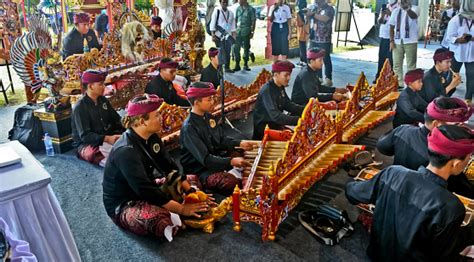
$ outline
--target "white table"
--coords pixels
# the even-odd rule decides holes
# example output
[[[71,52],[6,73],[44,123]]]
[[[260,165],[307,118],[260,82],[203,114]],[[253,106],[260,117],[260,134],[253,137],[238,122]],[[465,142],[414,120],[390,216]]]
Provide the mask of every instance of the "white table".
[[[4,219],[9,226],[11,231],[18,239],[22,239],[30,243],[31,252],[37,257],[39,261],[80,261],[80,257],[73,237],[68,224],[55,195],[50,185],[51,179],[50,175],[29,151],[23,145],[16,141],[12,141],[4,144],[0,144],[0,147],[8,146],[14,150],[22,158],[22,162],[5,167],[0,167],[0,217]]]

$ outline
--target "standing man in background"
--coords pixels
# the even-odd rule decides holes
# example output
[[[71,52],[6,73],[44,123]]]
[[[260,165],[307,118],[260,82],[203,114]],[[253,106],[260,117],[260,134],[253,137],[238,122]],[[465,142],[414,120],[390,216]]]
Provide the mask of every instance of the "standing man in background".
[[[461,6],[461,12],[450,20],[446,34],[447,39],[450,44],[450,50],[454,52],[454,58],[452,62],[452,70],[458,74],[462,66],[464,63],[466,74],[466,88],[465,99],[468,104],[472,104],[472,97],[474,93],[474,40],[472,36],[474,35],[474,1],[470,0],[463,0]]]
[[[325,50],[326,54],[324,58],[325,78],[324,85],[329,86],[333,86],[332,77],[332,63],[330,55],[332,47],[332,25],[335,13],[333,6],[328,5],[327,0],[315,0],[316,6],[315,10],[313,10],[311,15],[314,20],[314,24],[315,28],[311,38],[311,47],[317,47]],[[318,75],[322,80],[322,71],[318,71]]]
[[[400,6],[394,9],[389,20],[390,28],[390,49],[393,53],[393,69],[396,75],[398,76],[399,88],[403,88],[403,62],[406,55],[407,69],[408,71],[416,69],[418,36],[418,21],[419,11],[417,6],[411,6],[411,0],[400,0]]]
[[[388,4],[382,7],[378,20],[378,22],[380,25],[379,35],[380,39],[379,51],[378,70],[375,79],[373,83],[375,83],[379,76],[381,70],[386,59],[388,58],[392,67],[393,65],[392,52],[390,49],[390,26],[389,21],[392,11],[399,6],[398,4],[398,0],[389,0]]]
[[[297,66],[305,66],[307,63],[306,50],[307,52],[307,43],[309,36],[309,28],[310,26],[309,19],[307,16],[308,12],[307,7],[307,0],[298,0],[297,3],[298,8],[298,12],[296,18],[297,33],[297,37],[299,42],[300,60],[297,64]]]
[[[219,54],[220,58],[220,63],[224,62],[223,63],[225,68],[225,73],[233,73],[234,71],[230,69],[230,61],[231,51],[232,45],[236,37],[236,28],[234,16],[232,12],[228,8],[228,0],[220,0],[221,8],[215,8],[213,12],[210,24],[210,29],[212,36],[213,41],[215,42],[216,46],[220,48]]]
[[[448,25],[449,21],[456,15],[459,14],[460,8],[460,0],[451,0],[451,8],[448,9],[444,11],[443,10],[440,27],[443,38],[441,45],[446,48],[449,48],[449,42],[446,38],[446,32]]]
[[[240,48],[243,47],[244,51],[243,59],[244,63],[243,69],[247,71],[251,71],[248,65],[250,49],[250,41],[253,37],[255,29],[256,21],[256,13],[254,8],[248,4],[247,0],[239,0],[239,6],[237,7],[235,19],[237,28],[236,41],[234,45],[234,53],[236,65],[234,71],[241,71],[240,64]]]

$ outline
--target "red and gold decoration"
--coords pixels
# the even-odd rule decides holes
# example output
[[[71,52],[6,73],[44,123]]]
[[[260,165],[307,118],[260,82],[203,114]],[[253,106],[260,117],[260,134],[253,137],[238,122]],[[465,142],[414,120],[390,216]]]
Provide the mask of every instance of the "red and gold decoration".
[[[21,28],[18,11],[17,10],[17,5],[14,1],[10,0],[5,0],[0,3],[0,37],[2,44],[0,47],[0,59],[8,60],[10,55],[9,52],[12,46],[14,41],[21,35]]]
[[[251,84],[239,87],[225,80],[225,107],[226,117],[231,120],[237,119],[241,119],[247,116],[254,108],[258,91],[264,84],[270,80],[271,76],[270,72],[264,69],[261,72]],[[163,103],[159,110],[161,113],[163,120],[163,129],[160,135],[168,148],[175,148],[179,147],[179,133],[182,125],[189,113],[187,109],[174,105]],[[213,116],[219,116],[221,113],[220,107],[216,107]],[[220,91],[218,91],[217,95],[219,102],[216,104],[220,104]]]
[[[352,93],[352,97],[346,102],[346,106],[340,115],[341,126],[339,130],[343,134],[339,137],[339,141],[345,143],[351,143],[369,130],[395,114],[395,111],[388,111],[376,110],[377,99],[382,98],[376,96],[375,88],[370,87],[364,74],[362,72]]]
[[[206,213],[202,214],[201,218],[186,218],[183,220],[184,224],[190,227],[200,229],[207,233],[212,233],[214,230],[214,223],[220,220],[224,217],[231,211],[232,205],[232,199],[228,198],[222,201],[217,207],[213,207]],[[185,199],[185,203],[195,203],[204,202],[208,201],[208,195],[201,191],[197,191],[186,196]]]
[[[376,103],[390,95],[393,90],[392,86],[380,86],[383,82],[379,79],[380,85],[371,88],[362,72],[349,99],[341,111],[337,111],[334,118],[318,103],[317,99],[311,98],[304,111],[290,139],[287,139],[267,128],[263,140],[258,142],[260,147],[252,151],[245,152],[245,158],[253,165],[243,170],[243,190],[236,189],[231,198],[234,204],[233,208],[234,230],[241,231],[241,222],[254,222],[262,226],[262,240],[274,240],[279,225],[299,202],[307,190],[327,173],[349,158],[356,152],[365,148],[364,146],[348,144],[384,120],[393,115],[394,111],[376,111]],[[392,79],[382,73],[381,79]],[[392,72],[383,71],[391,76]]]
[[[364,146],[356,145],[336,144],[337,138],[337,133],[334,127],[337,123],[329,117],[313,97],[307,105],[290,140],[284,141],[274,140],[268,128],[258,149],[245,153],[245,158],[252,163],[252,167],[245,169],[243,175],[243,189],[233,194],[234,204],[234,212],[238,212],[238,217],[234,213],[234,218],[238,224],[234,225],[234,229],[240,229],[240,222],[254,222],[262,225],[262,240],[274,240],[278,226],[287,216],[289,211],[297,205],[306,191],[317,181],[321,179],[328,171],[335,168],[355,152],[364,149]],[[239,201],[235,202],[236,197]]]

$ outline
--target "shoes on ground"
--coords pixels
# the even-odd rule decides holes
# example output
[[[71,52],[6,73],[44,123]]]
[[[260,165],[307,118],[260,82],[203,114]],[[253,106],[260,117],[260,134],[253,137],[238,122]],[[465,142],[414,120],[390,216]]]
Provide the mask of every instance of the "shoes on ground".
[[[254,63],[255,61],[255,56],[253,52],[250,52],[249,57],[250,55],[251,62]]]
[[[241,69],[240,65],[236,65],[234,69],[232,70],[235,72],[237,72],[241,70]]]

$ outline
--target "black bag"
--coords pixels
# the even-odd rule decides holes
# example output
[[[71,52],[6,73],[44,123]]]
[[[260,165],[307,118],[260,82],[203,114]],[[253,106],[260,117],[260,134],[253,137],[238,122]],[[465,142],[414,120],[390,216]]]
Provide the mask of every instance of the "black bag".
[[[9,132],[8,140],[17,140],[21,143],[31,151],[36,152],[44,150],[44,146],[42,138],[43,136],[43,131],[42,127],[41,122],[38,118],[34,116],[34,110],[38,109],[41,106],[35,105],[26,105],[19,108],[15,111],[13,128]]]
[[[343,236],[350,235],[354,230],[353,226],[347,215],[346,211],[338,209],[329,205],[319,205],[316,209],[300,212],[298,217],[303,227],[315,236],[320,241],[326,245],[332,246],[338,243]]]
[[[212,36],[212,34],[210,28],[210,24],[212,20],[212,15],[210,20],[209,18],[209,21],[206,22],[206,27],[205,25],[206,33],[211,36]],[[217,16],[216,23],[217,26],[219,19],[220,11],[218,8],[217,12]]]

